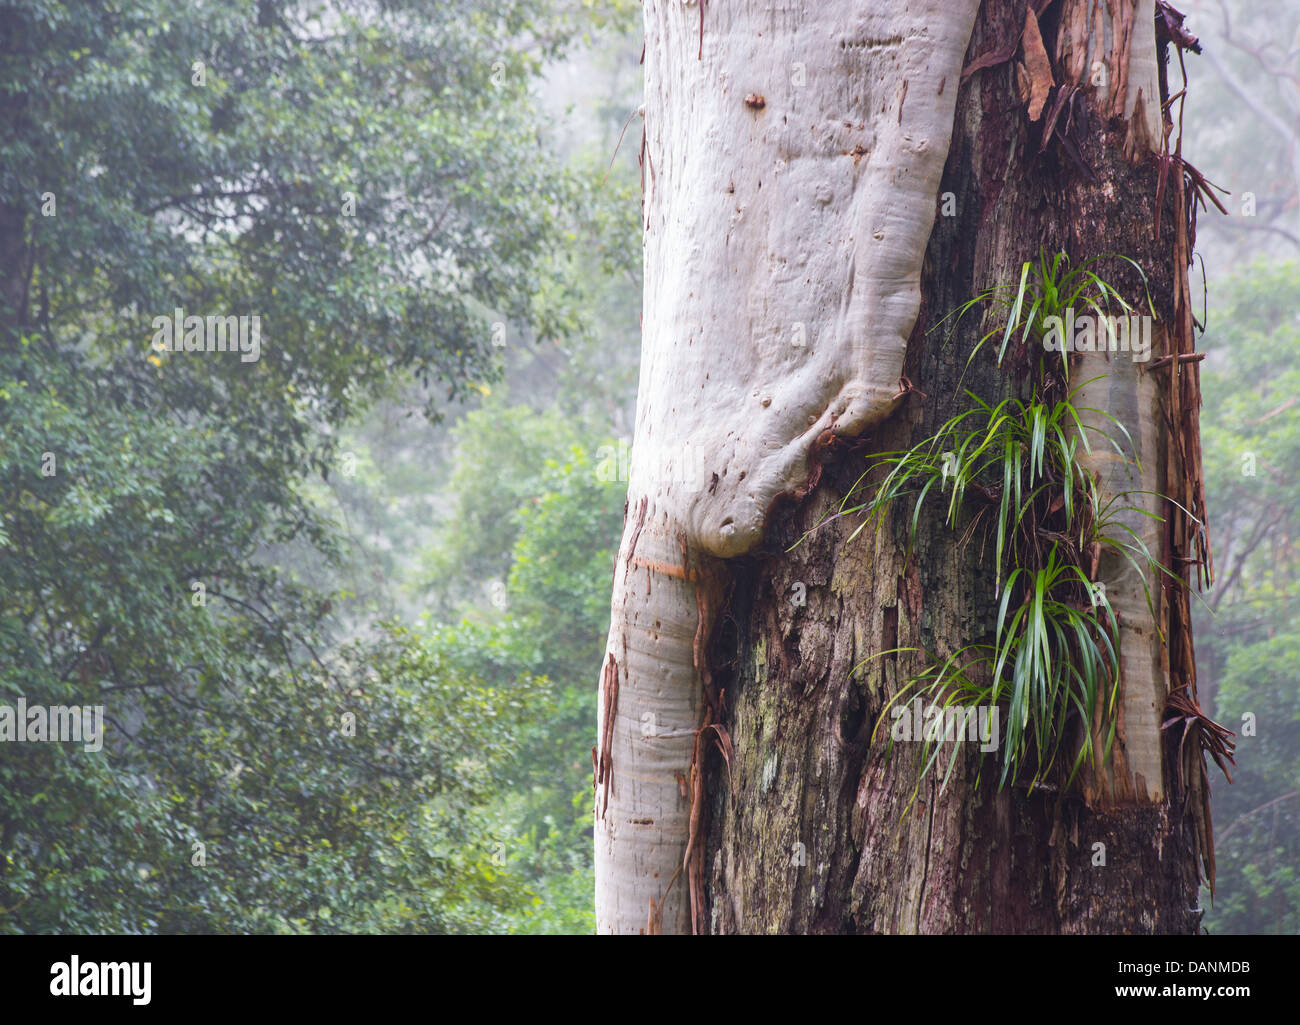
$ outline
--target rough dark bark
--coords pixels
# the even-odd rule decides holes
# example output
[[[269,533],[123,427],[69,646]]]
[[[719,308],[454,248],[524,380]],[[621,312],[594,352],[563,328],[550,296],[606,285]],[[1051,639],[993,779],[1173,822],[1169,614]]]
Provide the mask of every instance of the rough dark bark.
[[[984,358],[961,377],[980,326],[972,315],[946,348],[947,328],[930,331],[943,316],[984,287],[1017,280],[1021,262],[1063,248],[1076,261],[1099,253],[1124,252],[1144,266],[1160,320],[1171,319],[1174,267],[1174,201],[1167,195],[1159,239],[1153,233],[1159,169],[1148,153],[1133,164],[1124,157],[1125,125],[1076,104],[1071,132],[1078,160],[1054,143],[1039,155],[1039,126],[1029,123],[1011,64],[976,71],[962,86],[943,190],[956,195],[956,217],[937,216],[923,275],[923,305],[908,348],[907,375],[920,388],[897,414],[863,439],[833,447],[815,490],[773,517],[761,552],[733,564],[734,582],[711,647],[716,682],[725,690],[725,722],[734,750],[728,767],[715,749],[707,759],[709,826],[705,873],[713,932],[926,933],[1194,933],[1199,926],[1197,832],[1166,749],[1165,799],[1153,805],[1132,799],[1085,797],[1083,789],[996,789],[996,771],[973,783],[978,754],[967,745],[943,795],[934,774],[925,780],[910,813],[903,814],[920,771],[920,745],[899,745],[889,759],[870,735],[887,702],[924,662],[906,653],[864,661],[895,646],[944,651],[992,636],[997,608],[989,568],[993,555],[977,535],[963,548],[933,502],[923,514],[914,555],[904,562],[904,509],[876,536],[869,529],[850,542],[857,520],[824,520],[864,471],[866,453],[905,448],[925,438],[958,410],[958,385],[994,400],[1014,383]],[[1025,0],[985,0],[967,60],[1005,46],[1025,25]],[[1135,300],[1141,293],[1136,276],[1116,265],[1105,270]],[[1097,843],[1105,845],[1105,867],[1093,865]]]

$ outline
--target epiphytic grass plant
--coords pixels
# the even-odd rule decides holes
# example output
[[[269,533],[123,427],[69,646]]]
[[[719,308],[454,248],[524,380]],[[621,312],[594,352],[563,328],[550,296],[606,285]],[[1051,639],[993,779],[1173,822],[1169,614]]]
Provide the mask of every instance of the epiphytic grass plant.
[[[1063,744],[1078,745],[1068,766],[1067,786],[1086,762],[1099,767],[1109,757],[1115,734],[1119,671],[1119,620],[1098,579],[1103,555],[1134,568],[1155,617],[1150,581],[1159,573],[1183,585],[1150,551],[1129,522],[1134,514],[1160,519],[1133,499],[1153,493],[1135,489],[1107,495],[1098,476],[1081,462],[1100,444],[1141,475],[1134,443],[1123,423],[1105,411],[1075,405],[1082,385],[1069,390],[1070,358],[1066,345],[1050,352],[1043,342],[1053,320],[1065,322],[1071,310],[1081,310],[1113,326],[1112,313],[1131,314],[1135,308],[1095,269],[1103,260],[1118,260],[1138,273],[1150,315],[1155,316],[1142,267],[1124,255],[1104,254],[1071,267],[1064,252],[1023,263],[1017,285],[988,289],[952,311],[935,326],[950,323],[950,341],[966,314],[981,306],[994,325],[974,343],[965,368],[990,341],[998,337],[997,364],[1014,349],[1019,367],[1039,370],[1022,392],[1029,396],[991,404],[968,392],[971,405],[911,449],[877,453],[840,507],[839,514],[863,516],[854,536],[874,522],[878,531],[896,501],[911,503],[905,558],[911,558],[923,504],[940,497],[946,505],[945,520],[965,547],[982,529],[983,545],[993,538],[993,583],[999,609],[992,643],[969,644],[945,658],[924,651],[929,664],[906,682],[884,711],[906,697],[924,695],[941,714],[982,705],[1007,713],[999,787],[1018,780],[1028,768],[1030,788],[1040,784],[1058,766]],[[937,764],[939,744],[927,735],[921,779]],[[957,760],[955,751],[942,780],[945,786]]]
[[[937,707],[981,705],[1006,709],[1000,785],[1019,778],[1021,769],[1032,764],[1031,787],[1055,767],[1063,740],[1077,732],[1079,748],[1069,768],[1068,783],[1089,758],[1098,766],[1109,754],[1115,731],[1115,704],[1118,687],[1118,622],[1096,574],[1103,553],[1111,551],[1139,571],[1151,607],[1150,572],[1170,574],[1122,517],[1133,513],[1160,518],[1130,501],[1144,491],[1131,490],[1106,498],[1096,477],[1078,461],[1098,443],[1108,446],[1140,472],[1119,439],[1134,447],[1123,424],[1102,410],[1073,405],[1081,385],[1057,401],[1006,399],[994,406],[968,393],[973,406],[946,422],[934,435],[908,450],[878,453],[839,511],[864,517],[853,536],[874,522],[879,530],[887,512],[899,499],[911,502],[907,539],[909,557],[926,497],[946,496],[946,522],[968,543],[979,529],[994,540],[994,587],[1000,600],[993,644],[971,645],[931,665],[909,681],[889,705],[908,695],[924,694]],[[927,739],[922,776],[934,766],[939,749]],[[1090,414],[1107,429],[1086,422],[1081,414]],[[945,786],[956,759],[955,753],[944,776]],[[885,471],[879,484],[867,482]]]
[[[979,338],[967,359],[967,368],[987,342],[1001,334],[996,362],[1002,365],[1013,338],[1018,337],[1018,346],[1023,351],[1029,345],[1041,345],[1049,319],[1063,320],[1070,309],[1081,309],[1104,321],[1118,310],[1124,315],[1133,314],[1134,308],[1113,285],[1099,276],[1093,268],[1103,260],[1118,260],[1132,267],[1142,280],[1148,310],[1154,317],[1154,309],[1146,289],[1146,277],[1140,266],[1130,258],[1119,254],[1102,254],[1085,261],[1075,268],[1069,268],[1066,254],[1058,251],[1050,260],[1041,252],[1037,261],[1024,261],[1017,286],[997,286],[984,290],[943,317],[931,330],[950,322],[949,341],[964,316],[983,305],[996,325]],[[1068,379],[1069,369],[1068,353],[1063,351],[1059,354],[1059,369],[1064,379]],[[1005,311],[1005,316],[995,315],[999,309]]]

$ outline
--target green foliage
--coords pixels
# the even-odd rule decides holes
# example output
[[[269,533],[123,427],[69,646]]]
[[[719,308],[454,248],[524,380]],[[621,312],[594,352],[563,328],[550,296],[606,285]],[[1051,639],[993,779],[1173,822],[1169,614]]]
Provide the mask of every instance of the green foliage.
[[[507,417],[493,414],[490,403],[480,416],[467,416],[457,434],[463,447],[453,460],[457,466],[472,466],[478,458],[503,469],[486,488],[468,484],[455,492],[455,519],[434,554],[435,562],[456,567],[449,579],[457,583],[473,575],[474,553],[487,550],[484,534],[509,536],[504,608],[496,608],[481,585],[467,590],[477,603],[462,602],[463,618],[433,634],[435,646],[463,670],[508,689],[516,679],[538,679],[546,697],[522,732],[510,766],[511,796],[499,809],[502,834],[509,837],[508,861],[536,900],[511,921],[512,932],[591,931],[591,748],[595,741],[595,723],[590,694],[608,626],[608,587],[622,520],[624,485],[602,480],[591,455],[599,438],[583,443],[575,426],[562,433],[551,416],[512,406]],[[524,438],[550,452],[536,461],[505,458]]]
[[[500,391],[486,399],[479,408],[467,413],[450,433],[454,451],[444,494],[450,505],[440,517],[438,529],[424,569],[439,611],[450,614],[483,604],[484,589],[494,583],[503,588],[512,563],[512,550],[520,532],[519,510],[537,496],[548,460],[558,455],[577,435],[566,417],[554,410],[536,414],[525,405],[509,405]]]
[[[203,360],[203,379],[221,377],[222,398],[255,417],[273,414],[286,391],[312,404],[316,416],[335,421],[399,366],[454,393],[492,369],[489,320],[530,319],[536,283],[536,252],[555,241],[555,212],[566,191],[530,128],[526,87],[540,57],[488,44],[498,31],[524,33],[532,4],[502,2],[492,18],[476,4],[387,4],[368,11],[330,4],[311,14],[285,4],[218,5],[200,10],[168,0],[148,0],[116,13],[100,4],[54,3],[14,11],[0,70],[6,93],[23,97],[0,158],[6,172],[0,202],[29,211],[32,242],[41,248],[31,285],[43,321],[58,325],[84,311],[87,286],[104,305],[94,347],[117,357],[145,351],[152,318],[184,305],[190,312],[244,312],[262,316],[264,355],[254,369],[227,361]],[[164,358],[167,378],[190,375],[194,358]],[[57,201],[57,216],[39,217],[40,197],[48,191]]]
[[[1223,789],[1216,804],[1216,852],[1219,866],[1217,892],[1207,926],[1213,931],[1295,934],[1300,931],[1300,774],[1296,751],[1300,751],[1300,690],[1294,685],[1300,661],[1300,632],[1290,631],[1235,647],[1228,656],[1218,694],[1217,709],[1247,710],[1257,718],[1255,735],[1247,733],[1238,740],[1238,747],[1250,750],[1231,786]]]
[[[1246,267],[1226,281],[1214,304],[1204,340],[1202,434],[1207,493],[1217,577],[1206,608],[1197,610],[1196,637],[1202,703],[1238,733],[1234,785],[1215,787],[1213,804],[1218,867],[1215,899],[1203,894],[1207,928],[1214,933],[1297,933],[1300,928],[1300,783],[1300,629],[1300,509],[1295,500],[1300,455],[1300,326],[1294,313],[1300,304],[1300,264],[1262,261]]]
[[[879,523],[898,498],[915,496],[909,531],[909,549],[926,495],[951,489],[946,522],[957,527],[969,493],[983,501],[966,530],[968,540],[983,520],[985,535],[996,535],[995,580],[1001,599],[995,643],[968,645],[910,680],[890,704],[919,691],[941,706],[1006,705],[1007,723],[1000,783],[1016,779],[1022,766],[1034,764],[1033,783],[1051,770],[1073,714],[1081,724],[1105,723],[1105,748],[1094,751],[1091,728],[1079,730],[1081,744],[1070,770],[1071,779],[1086,758],[1106,758],[1114,732],[1114,704],[1118,680],[1114,614],[1103,592],[1097,592],[1082,563],[1107,546],[1139,565],[1153,561],[1135,534],[1125,541],[1111,533],[1118,525],[1106,515],[1119,496],[1103,502],[1094,478],[1078,465],[1078,446],[1088,450],[1087,432],[1075,407],[1066,398],[1050,404],[1007,399],[993,407],[971,394],[975,407],[947,421],[934,436],[909,451],[876,454],[859,487],[846,498],[842,512],[865,514],[862,530],[873,518]],[[851,504],[875,468],[888,468],[888,473],[867,501]],[[926,751],[926,770],[936,762],[938,748]]]
[[[941,319],[932,330],[952,320],[949,339],[966,314],[982,307],[996,325],[977,340],[967,360],[967,368],[988,341],[1001,334],[997,362],[1002,365],[1012,340],[1018,333],[1017,352],[1026,356],[1036,349],[1041,353],[1044,336],[1048,333],[1048,321],[1053,318],[1064,319],[1068,310],[1088,310],[1101,321],[1118,309],[1126,316],[1134,309],[1111,284],[1097,275],[1091,268],[1103,261],[1118,260],[1134,269],[1145,285],[1145,274],[1137,263],[1128,257],[1117,254],[1102,254],[1086,260],[1071,270],[1067,254],[1058,251],[1049,262],[1045,253],[1040,253],[1039,260],[1024,262],[1017,286],[995,286],[976,295]],[[1067,352],[1059,351],[1049,365],[1045,359],[1038,369],[1049,372],[1058,370],[1067,381],[1070,367]]]
[[[562,461],[547,459],[538,493],[514,513],[520,534],[513,548],[507,591],[512,613],[527,631],[547,637],[543,655],[550,673],[585,676],[602,658],[613,557],[622,523],[623,487],[600,479],[589,450],[573,444]],[[593,639],[592,625],[600,628]]]
[[[898,498],[913,498],[908,534],[909,555],[925,499],[949,489],[945,523],[964,530],[963,545],[979,530],[994,537],[993,586],[1000,598],[994,642],[968,644],[945,658],[931,655],[931,665],[908,681],[886,708],[913,694],[925,694],[936,707],[1006,708],[1000,787],[1032,766],[1031,787],[1053,770],[1062,745],[1077,747],[1066,782],[1089,760],[1099,766],[1109,755],[1115,732],[1119,669],[1117,619],[1094,575],[1103,552],[1113,553],[1136,569],[1142,580],[1165,569],[1121,517],[1146,512],[1130,502],[1137,489],[1105,497],[1096,478],[1080,463],[1080,454],[1091,454],[1090,432],[1114,449],[1119,459],[1138,471],[1129,434],[1119,421],[1101,410],[1073,405],[1081,386],[1065,394],[1057,381],[1069,379],[1068,353],[1061,352],[1059,378],[1052,375],[1056,354],[1041,357],[1028,399],[1008,398],[993,406],[968,391],[973,406],[944,423],[935,434],[908,450],[878,453],[841,506],[841,513],[865,516],[853,537],[875,519],[878,530]],[[1025,262],[1017,289],[991,289],[953,311],[957,319],[984,301],[1008,311],[1005,324],[988,332],[975,344],[971,360],[988,339],[1002,333],[1001,362],[1013,333],[1020,332],[1020,348],[1042,342],[1048,319],[1081,302],[1100,313],[1114,301],[1128,308],[1115,289],[1088,269],[1096,259],[1063,273],[1063,253],[1051,261]],[[927,737],[922,776],[936,765],[940,747]],[[1084,422],[1081,412],[1114,426],[1105,430]],[[965,525],[961,514],[972,499],[980,504]],[[957,760],[955,752],[944,775],[945,785]]]
[[[580,187],[558,168],[538,135],[529,82],[566,41],[578,11],[539,3],[194,4],[151,0],[125,5],[38,0],[0,13],[0,449],[0,703],[104,705],[110,729],[102,752],[53,743],[0,745],[0,932],[504,931],[533,897],[495,847],[502,792],[553,706],[551,687],[520,665],[505,681],[483,679],[435,645],[378,619],[389,597],[340,583],[357,550],[327,512],[317,473],[346,489],[373,486],[374,463],[340,475],[341,444],[373,402],[422,382],[433,414],[444,397],[480,394],[499,372],[493,325],[508,325],[508,336],[560,337],[577,322],[563,292],[543,289]],[[180,306],[190,313],[261,317],[262,358],[249,364],[228,353],[150,352],[153,320]]]
[[[387,632],[382,642],[318,656],[327,623],[322,601],[243,553],[289,533],[303,511],[291,488],[219,423],[156,438],[162,413],[104,403],[105,374],[69,360],[50,361],[32,345],[24,359],[0,358],[0,488],[4,492],[3,613],[0,617],[0,700],[7,704],[104,704],[110,730],[103,752],[56,744],[6,744],[0,754],[0,821],[4,822],[0,931],[424,931],[491,926],[511,894],[482,873],[476,818],[492,788],[487,767],[504,761],[520,718],[521,693],[500,696],[450,668],[401,632]],[[53,476],[41,476],[42,452],[58,453]],[[207,845],[204,866],[191,865],[195,841]],[[355,737],[340,732],[344,712],[355,715]],[[203,583],[202,605],[190,581]]]

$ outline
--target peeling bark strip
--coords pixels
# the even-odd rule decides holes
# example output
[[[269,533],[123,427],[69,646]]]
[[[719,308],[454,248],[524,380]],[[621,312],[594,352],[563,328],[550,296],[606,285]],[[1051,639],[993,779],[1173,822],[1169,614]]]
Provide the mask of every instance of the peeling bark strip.
[[[693,664],[701,684],[704,699],[701,725],[695,734],[690,770],[691,787],[688,835],[683,864],[688,884],[692,934],[705,933],[703,882],[704,872],[702,823],[704,810],[705,776],[705,760],[702,756],[705,733],[712,729],[721,747],[726,730],[717,723],[723,700],[714,685],[712,672],[709,666],[707,650],[717,613],[721,606],[725,588],[723,567],[715,560],[708,560],[703,570],[697,574],[697,627],[693,642]],[[723,747],[724,757],[728,751]]]
[[[1031,7],[1026,12],[1025,30],[1022,37],[1022,44],[1025,56],[1025,68],[1028,81],[1029,117],[1031,121],[1039,120],[1050,91],[1054,84],[1050,62],[1043,42],[1037,17]]]
[[[605,665],[602,674],[601,701],[602,712],[600,742],[596,765],[595,782],[600,817],[604,817],[607,809],[609,789],[612,785],[612,763],[611,746],[614,719],[617,711],[618,683],[618,664],[612,652],[607,654]]]
[[[1157,387],[1162,386],[1161,409],[1167,434],[1166,492],[1171,499],[1162,511],[1167,521],[1163,549],[1172,572],[1187,586],[1166,589],[1165,611],[1169,684],[1162,731],[1179,725],[1175,763],[1179,789],[1186,794],[1195,824],[1202,869],[1213,896],[1216,872],[1206,753],[1212,756],[1231,783],[1226,762],[1233,762],[1233,733],[1202,714],[1197,696],[1190,601],[1191,567],[1196,566],[1197,584],[1202,590],[1213,583],[1213,563],[1205,498],[1199,425],[1200,392],[1199,363],[1204,354],[1196,353],[1189,271],[1193,261],[1198,204],[1207,198],[1226,214],[1205,179],[1182,158],[1182,113],[1188,91],[1183,49],[1200,50],[1197,40],[1183,29],[1183,15],[1162,1],[1157,8],[1160,46],[1175,45],[1184,86],[1178,95],[1178,118],[1175,124],[1169,99],[1162,104],[1164,128],[1159,159],[1160,175],[1159,196],[1163,199],[1171,170],[1175,183],[1174,311],[1167,356],[1150,367],[1168,366]],[[1160,96],[1170,95],[1164,61],[1160,61]],[[1171,154],[1169,140],[1176,129],[1176,140]],[[1157,204],[1157,235],[1162,204]]]
[[[1152,147],[1161,139],[1161,120],[1158,102],[1155,31],[1155,0],[1060,0],[1055,55],[1063,84],[1057,106],[1083,88],[1093,93],[1095,110],[1105,117],[1121,118],[1129,122],[1139,118]]]
[[[826,432],[850,437],[887,417],[899,402],[904,352],[917,314],[921,265],[951,134],[956,91],[941,86],[960,72],[979,0],[835,0],[774,8],[768,0],[738,0],[709,10],[709,46],[703,47],[702,14],[677,0],[647,0],[643,210],[647,236],[642,362],[628,508],[648,502],[640,531],[627,530],[616,566],[609,652],[621,652],[617,713],[600,712],[619,783],[604,790],[596,830],[597,927],[599,932],[685,931],[701,924],[699,845],[693,846],[687,887],[667,886],[684,862],[693,813],[699,826],[700,736],[713,721],[694,653],[707,606],[686,566],[745,553],[759,542],[772,501],[807,487],[815,442]],[[654,828],[627,826],[632,818],[654,818]],[[684,800],[675,780],[690,780]],[[744,99],[763,97],[761,112]],[[675,558],[684,537],[688,558]]]

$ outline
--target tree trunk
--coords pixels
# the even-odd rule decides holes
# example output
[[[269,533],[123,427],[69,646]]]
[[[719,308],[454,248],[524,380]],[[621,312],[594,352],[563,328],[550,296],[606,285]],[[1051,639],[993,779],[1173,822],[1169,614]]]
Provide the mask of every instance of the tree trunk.
[[[1180,768],[1160,725],[1172,675],[1186,676],[1182,606],[1154,581],[1154,616],[1138,574],[1103,564],[1102,577],[1122,621],[1119,733],[1110,765],[1071,786],[997,788],[996,770],[974,779],[980,753],[964,746],[945,789],[935,773],[920,779],[921,745],[871,743],[884,708],[926,661],[908,649],[946,653],[993,636],[997,613],[990,546],[954,534],[938,501],[925,506],[909,556],[903,502],[878,533],[832,515],[866,468],[865,453],[910,448],[962,408],[963,388],[996,401],[1016,384],[990,357],[966,361],[984,326],[968,316],[950,342],[940,319],[985,287],[1017,283],[1022,262],[1063,249],[1075,260],[1118,251],[1144,267],[1158,319],[1155,357],[1182,340],[1181,194],[1166,188],[1159,236],[1155,235],[1161,101],[1152,0],[1033,2],[940,3],[735,4],[700,10],[647,2],[645,189],[647,271],[642,374],[628,522],[618,563],[606,687],[617,664],[617,702],[602,701],[597,803],[598,929],[608,931],[819,932],[1195,932],[1199,857],[1209,858],[1200,750]],[[1143,461],[1143,480],[1129,480],[1099,453],[1093,461],[1106,489],[1163,491],[1176,455],[1168,448],[1162,372],[1094,353],[1076,380],[1099,376],[1078,404],[1099,406],[1124,421]],[[1153,550],[1175,566],[1188,547],[1187,535],[1138,518]],[[1118,261],[1098,270],[1136,302],[1142,280]],[[638,848],[627,835],[644,819],[667,826]],[[683,461],[699,467],[698,479],[681,487]],[[1040,154],[1040,141],[1055,113],[1053,138]]]

